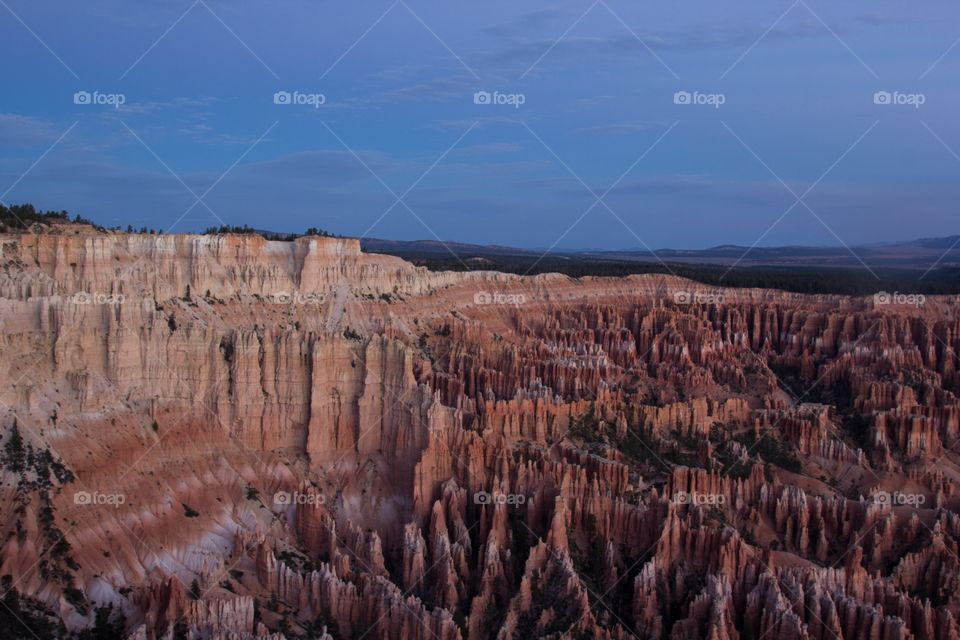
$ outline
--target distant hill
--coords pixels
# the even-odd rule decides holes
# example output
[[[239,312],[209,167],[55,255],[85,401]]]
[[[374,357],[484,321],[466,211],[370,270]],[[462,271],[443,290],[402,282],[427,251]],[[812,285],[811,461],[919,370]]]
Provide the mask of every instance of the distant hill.
[[[634,249],[614,250],[554,250],[546,255],[553,260],[595,261],[600,262],[670,263],[748,267],[818,267],[862,269],[865,263],[872,269],[900,269],[923,270],[933,267],[960,267],[960,234],[942,238],[924,238],[897,243],[857,246],[849,249],[844,247],[810,247],[806,246],[752,247],[733,245],[721,245],[701,250],[685,249],[662,249],[651,251]],[[410,258],[437,256],[444,256],[465,261],[480,258],[488,259],[510,257],[535,260],[545,255],[542,250],[430,240],[402,241],[367,238],[361,241],[362,248],[367,252],[383,253]]]

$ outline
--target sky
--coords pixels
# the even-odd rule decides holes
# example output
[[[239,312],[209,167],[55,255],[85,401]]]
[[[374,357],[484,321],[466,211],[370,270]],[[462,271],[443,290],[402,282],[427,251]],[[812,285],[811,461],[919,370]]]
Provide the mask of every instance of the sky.
[[[924,2],[823,0],[507,2],[364,1],[94,0],[82,3],[0,0],[0,201],[80,213],[102,224],[190,232],[226,223],[282,232],[317,227],[342,235],[408,240],[425,239],[538,248],[704,248],[719,245],[858,245],[960,233],[960,125],[956,116],[960,73],[960,5],[946,0]]]

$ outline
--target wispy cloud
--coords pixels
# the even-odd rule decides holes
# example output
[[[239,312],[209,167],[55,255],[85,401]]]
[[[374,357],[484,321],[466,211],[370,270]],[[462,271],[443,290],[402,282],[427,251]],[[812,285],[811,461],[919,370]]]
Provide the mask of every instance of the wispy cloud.
[[[486,33],[496,36],[511,36],[519,34],[527,34],[533,31],[541,30],[548,26],[562,22],[568,13],[556,7],[548,7],[526,13],[511,21],[499,23],[484,29]]]
[[[402,100],[427,101],[441,99],[457,98],[463,100],[465,104],[471,100],[473,92],[477,90],[477,81],[469,75],[463,74],[435,78],[428,81],[406,86],[388,91],[382,94],[382,99],[387,102]]]
[[[669,125],[669,123],[654,121],[644,121],[642,122],[632,122],[618,123],[582,128],[575,130],[579,134],[593,136],[613,136],[624,135],[644,131],[656,129],[662,129]]]
[[[29,147],[50,143],[57,139],[61,133],[53,123],[44,119],[16,114],[6,113],[0,113],[0,146],[17,147]]]
[[[499,142],[493,143],[478,144],[467,146],[454,150],[451,155],[464,157],[487,156],[497,156],[510,153],[515,153],[521,150],[522,146],[513,142]]]

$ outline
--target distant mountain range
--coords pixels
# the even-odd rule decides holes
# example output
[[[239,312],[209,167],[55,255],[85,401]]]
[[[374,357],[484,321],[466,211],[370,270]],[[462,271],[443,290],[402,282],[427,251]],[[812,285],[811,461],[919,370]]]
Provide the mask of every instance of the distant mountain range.
[[[960,234],[941,238],[925,238],[902,242],[843,247],[813,247],[805,246],[753,247],[734,245],[721,245],[701,250],[663,249],[652,251],[634,249],[614,250],[583,249],[579,250],[553,250],[547,254],[550,259],[588,260],[594,262],[658,262],[749,267],[770,266],[853,268],[862,268],[864,263],[871,268],[898,269],[927,269],[935,265],[939,267],[960,267]],[[462,261],[510,257],[535,259],[545,254],[545,250],[527,249],[495,245],[479,245],[457,242],[442,242],[434,240],[400,241],[368,238],[361,241],[362,250],[411,258],[423,258],[433,255],[449,257],[452,251]]]

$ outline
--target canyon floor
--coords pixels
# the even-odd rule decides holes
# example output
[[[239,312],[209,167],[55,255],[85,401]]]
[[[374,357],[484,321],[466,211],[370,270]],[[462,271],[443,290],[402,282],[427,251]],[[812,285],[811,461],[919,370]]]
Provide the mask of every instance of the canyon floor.
[[[718,289],[666,275],[574,279],[554,274],[526,277],[490,272],[431,272],[393,257],[362,253],[357,240],[311,237],[282,242],[251,235],[127,235],[67,224],[0,236],[0,636],[14,638],[474,640],[489,638],[709,638],[713,640],[954,640],[960,638],[960,454],[953,448],[960,437],[960,307],[949,297],[803,295],[758,289]]]

